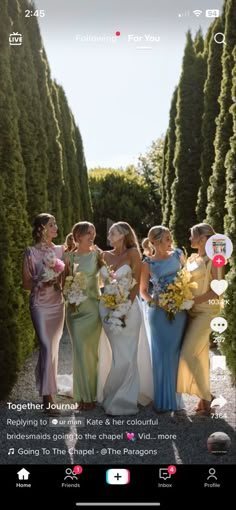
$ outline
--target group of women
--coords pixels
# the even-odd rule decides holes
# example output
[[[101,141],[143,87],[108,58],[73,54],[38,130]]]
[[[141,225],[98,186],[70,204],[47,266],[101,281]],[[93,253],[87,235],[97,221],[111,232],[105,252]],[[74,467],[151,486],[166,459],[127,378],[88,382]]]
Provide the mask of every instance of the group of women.
[[[210,225],[202,223],[191,228],[191,246],[198,251],[188,259],[188,267],[197,286],[193,291],[195,304],[188,313],[184,310],[177,313],[171,322],[158,298],[158,293],[169,283],[173,281],[185,262],[182,250],[173,247],[170,231],[165,226],[155,226],[149,230],[143,257],[134,231],[127,222],[115,222],[109,230],[108,239],[112,249],[104,252],[94,245],[96,233],[94,225],[86,221],[75,224],[72,231],[71,249],[55,245],[52,240],[58,235],[55,217],[44,213],[36,217],[33,229],[34,246],[27,249],[24,256],[23,273],[23,286],[30,291],[30,312],[39,343],[39,358],[36,370],[36,383],[45,408],[51,415],[53,411],[50,407],[57,392],[57,370],[59,345],[64,323],[64,303],[62,289],[65,277],[79,271],[86,277],[86,299],[76,308],[66,305],[66,322],[73,348],[73,397],[79,409],[92,409],[99,401],[108,415],[130,415],[138,413],[138,403],[145,405],[151,401],[156,412],[177,411],[183,408],[182,393],[196,395],[200,398],[196,412],[207,415],[210,411],[211,397],[209,378],[209,339],[211,319],[218,314],[218,307],[208,303],[215,295],[210,286],[211,280],[220,277],[205,251],[205,245],[209,237],[215,233]],[[123,319],[124,327],[117,331],[106,319],[108,311],[101,297],[100,286],[106,292],[109,267],[113,271],[118,282],[134,278],[134,284],[129,292],[130,308]],[[57,278],[57,286],[53,280],[43,284],[40,278],[44,256],[51,249],[57,258],[63,258],[65,265],[64,275]],[[146,315],[146,329],[142,315]]]

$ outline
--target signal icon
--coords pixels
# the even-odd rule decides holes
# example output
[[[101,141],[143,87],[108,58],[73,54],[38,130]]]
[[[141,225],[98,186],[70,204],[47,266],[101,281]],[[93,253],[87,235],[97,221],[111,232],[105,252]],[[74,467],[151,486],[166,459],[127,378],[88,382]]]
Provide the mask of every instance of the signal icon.
[[[180,18],[185,17],[189,17],[190,15],[190,11],[186,11],[188,10],[184,11],[183,13],[179,13],[178,16]]]
[[[198,10],[194,10],[193,13],[196,17],[199,17],[202,13],[204,11]]]

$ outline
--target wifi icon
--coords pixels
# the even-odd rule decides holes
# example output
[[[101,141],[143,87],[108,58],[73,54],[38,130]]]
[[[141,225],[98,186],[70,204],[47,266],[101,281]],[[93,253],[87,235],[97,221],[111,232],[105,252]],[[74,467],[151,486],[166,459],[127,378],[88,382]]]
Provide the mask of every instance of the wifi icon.
[[[204,11],[198,10],[194,10],[193,13],[196,17],[199,17],[202,13]]]

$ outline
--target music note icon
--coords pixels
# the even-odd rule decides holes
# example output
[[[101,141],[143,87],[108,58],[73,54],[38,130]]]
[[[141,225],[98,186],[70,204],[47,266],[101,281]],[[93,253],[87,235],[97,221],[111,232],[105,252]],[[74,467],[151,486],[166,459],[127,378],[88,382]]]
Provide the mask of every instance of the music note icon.
[[[8,455],[14,454],[14,448],[10,448],[8,452]]]

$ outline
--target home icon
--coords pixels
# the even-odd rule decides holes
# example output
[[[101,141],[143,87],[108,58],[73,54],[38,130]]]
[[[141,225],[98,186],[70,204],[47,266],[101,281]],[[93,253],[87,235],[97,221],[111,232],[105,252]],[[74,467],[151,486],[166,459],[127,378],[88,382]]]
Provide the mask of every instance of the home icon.
[[[29,476],[30,473],[24,468],[21,469],[21,470],[17,472],[18,478],[20,480],[28,480]]]

